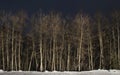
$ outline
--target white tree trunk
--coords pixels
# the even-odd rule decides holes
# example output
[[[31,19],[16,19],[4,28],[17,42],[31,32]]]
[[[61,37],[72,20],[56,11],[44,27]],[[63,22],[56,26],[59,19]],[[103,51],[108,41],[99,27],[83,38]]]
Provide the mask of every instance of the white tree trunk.
[[[56,50],[55,47],[56,45],[55,45],[56,40],[55,37],[53,38],[53,59],[52,59],[52,69],[55,71],[56,70],[56,67],[55,67],[55,50]],[[54,35],[53,35],[54,36]]]
[[[18,69],[21,70],[21,35],[19,33],[19,37],[18,50]]]
[[[42,39],[40,39],[40,70],[42,73],[43,69],[43,59],[42,46]]]
[[[4,71],[5,69],[5,63],[4,50],[4,34],[2,30],[1,34],[2,38],[2,65]]]
[[[59,66],[59,70],[62,70],[62,53],[64,49],[64,33],[62,39],[63,39],[61,49],[60,53]]]
[[[7,30],[6,39],[6,51],[7,57],[6,55],[7,59],[7,70],[9,70],[9,49],[8,51],[9,47],[9,29]]]
[[[78,71],[82,70],[81,69],[81,56],[82,48],[83,36],[83,27],[81,25],[81,33],[79,41],[79,46],[78,55],[79,53],[78,58]]]
[[[67,58],[68,56],[67,61],[67,71],[71,70],[70,69],[69,65],[70,67],[70,43],[68,43],[68,54]]]
[[[103,69],[103,57],[104,59],[103,54],[103,41],[102,36],[101,27],[99,23],[98,25],[98,29],[99,37],[100,49],[100,63],[99,68],[102,69]]]
[[[14,66],[13,68],[14,64],[14,26],[12,29],[12,53],[11,66],[11,70],[13,70]]]
[[[15,65],[15,70],[17,70],[17,34],[16,36],[15,40],[16,38],[15,43],[15,47],[14,51],[16,51],[14,53],[15,57],[14,55]]]
[[[33,41],[32,43],[32,49],[33,47],[32,51],[33,50],[31,55],[31,59],[29,65],[28,71],[30,71],[31,67],[32,60],[34,56],[35,52],[34,54],[35,49],[34,51],[35,47],[35,43]]]

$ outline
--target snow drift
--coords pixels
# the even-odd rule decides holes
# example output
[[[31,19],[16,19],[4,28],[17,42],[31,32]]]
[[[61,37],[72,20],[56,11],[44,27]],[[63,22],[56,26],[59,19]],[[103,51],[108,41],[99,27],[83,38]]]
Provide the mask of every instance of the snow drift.
[[[9,72],[0,70],[0,75],[120,75],[120,70],[99,70],[85,71],[80,72],[74,71],[66,71],[62,72],[56,71],[51,72],[47,71],[43,72],[31,71],[11,71]]]

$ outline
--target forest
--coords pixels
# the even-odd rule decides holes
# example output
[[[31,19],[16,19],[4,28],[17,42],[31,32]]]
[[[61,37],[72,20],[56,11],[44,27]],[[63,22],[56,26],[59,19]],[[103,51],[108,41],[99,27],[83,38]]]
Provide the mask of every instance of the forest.
[[[61,13],[57,12],[52,12],[46,13],[42,12],[38,12],[34,14],[30,15],[26,12],[24,11],[12,12],[0,11],[0,69],[2,69],[6,71],[12,71],[10,70],[18,71],[16,70],[31,71],[46,71],[44,70],[53,71],[82,71],[86,70],[103,69],[120,69],[120,11],[116,11],[112,12],[111,13],[106,15],[102,13],[97,13],[93,15],[90,15],[85,13],[79,12],[77,13],[73,16],[65,16]]]

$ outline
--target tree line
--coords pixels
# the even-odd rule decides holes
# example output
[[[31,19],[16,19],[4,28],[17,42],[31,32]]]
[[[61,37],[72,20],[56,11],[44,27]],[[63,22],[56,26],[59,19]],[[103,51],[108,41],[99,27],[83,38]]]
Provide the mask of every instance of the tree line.
[[[21,70],[28,71],[32,70],[39,71],[43,71],[47,70],[52,71],[56,70],[59,71],[80,71],[84,70],[103,69],[120,69],[120,11],[116,11],[106,15],[99,13],[98,13],[93,16],[86,14],[80,12],[73,16],[72,17],[64,16],[60,13],[54,12],[45,13],[41,12],[38,12],[32,15],[28,15],[27,13],[23,11],[15,12],[9,12],[1,11],[0,14],[0,69],[7,70],[5,71],[16,70]]]

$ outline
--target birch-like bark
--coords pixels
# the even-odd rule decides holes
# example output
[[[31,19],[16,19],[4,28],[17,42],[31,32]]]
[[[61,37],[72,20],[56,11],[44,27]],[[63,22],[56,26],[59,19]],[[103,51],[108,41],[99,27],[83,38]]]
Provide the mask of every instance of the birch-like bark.
[[[21,38],[22,40],[21,34],[19,34],[19,38],[18,45],[18,69],[21,70]]]
[[[103,69],[103,57],[104,59],[103,54],[103,41],[101,28],[100,24],[98,24],[98,29],[99,37],[100,49],[100,63],[99,68],[102,69]]]
[[[35,52],[34,53],[35,49],[35,44],[33,40],[32,45],[32,49],[33,51],[32,52],[30,61],[28,71],[32,70],[31,69],[31,66],[32,60],[34,56]]]
[[[14,54],[15,66],[15,70],[17,70],[17,35],[16,33],[15,43],[15,47],[14,52],[15,50]]]
[[[43,52],[42,52],[42,35],[40,39],[40,71],[42,72],[43,71]],[[41,35],[41,34],[40,34]]]
[[[55,71],[56,70],[55,63],[55,53],[56,47],[55,49],[56,45],[56,41],[55,36],[57,35],[53,34],[53,52],[52,65],[52,70]]]
[[[117,56],[116,47],[117,47],[116,43],[115,32],[114,27],[112,30],[112,35],[113,43],[113,47],[114,53],[111,55],[114,55],[114,58],[115,60],[113,64],[114,66],[114,68],[117,62],[117,58],[116,60]]]
[[[7,30],[6,39],[6,51],[7,57],[6,55],[7,59],[7,69],[8,71],[10,66],[9,65],[9,29]]]
[[[111,45],[112,47],[111,42],[111,38],[109,42],[110,43],[109,46],[110,52],[109,50],[110,56],[110,68],[111,70],[112,60],[112,49]]]
[[[65,43],[64,39],[64,35],[63,33],[62,40],[63,38],[61,49],[60,54],[59,65],[59,69],[61,72],[62,68],[62,55],[64,48],[64,41]]]
[[[5,32],[1,31],[2,43],[2,67],[4,71],[5,69],[5,62],[4,49],[4,33]]]
[[[14,66],[14,25],[12,28],[12,42],[11,40],[12,44],[12,53],[11,66],[11,70],[13,70]]]
[[[67,61],[67,71],[71,70],[70,69],[70,46],[71,46],[69,42],[68,45],[68,50]]]
[[[80,36],[79,43],[78,55],[79,53],[78,58],[78,71],[82,70],[81,69],[81,56],[82,48],[83,36],[83,26],[81,26],[81,31],[80,34],[81,32]]]

